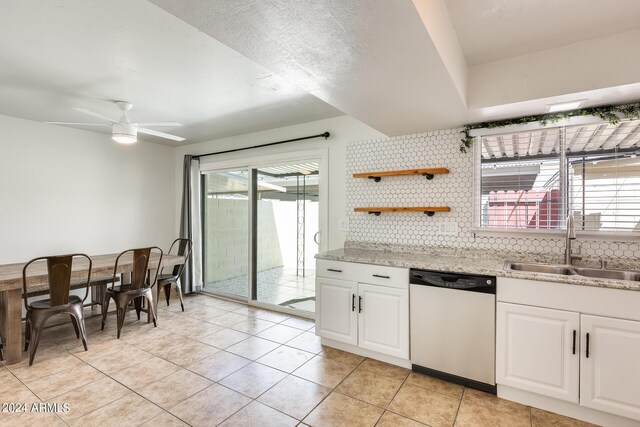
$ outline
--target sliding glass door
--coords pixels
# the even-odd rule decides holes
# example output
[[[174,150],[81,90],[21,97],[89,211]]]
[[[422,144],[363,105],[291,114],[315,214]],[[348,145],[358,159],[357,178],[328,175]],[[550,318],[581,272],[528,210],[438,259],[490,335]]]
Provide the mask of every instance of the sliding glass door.
[[[248,259],[249,177],[248,169],[203,174],[201,183],[203,199],[202,207],[203,261],[203,290],[227,296],[247,298],[249,288]]]
[[[320,157],[305,157],[285,163],[265,160],[259,164],[222,170],[216,169],[203,171],[201,183],[202,202],[203,270],[204,291],[286,311],[315,312],[315,256],[320,250],[321,223],[326,220],[326,210],[321,209],[322,190],[321,167],[324,157]]]
[[[318,162],[281,165],[258,168],[257,173],[256,192],[257,204],[256,245],[257,271],[256,278],[257,282],[255,299],[259,302],[308,311],[315,311],[315,256],[318,252],[317,238],[319,233],[319,177]]]

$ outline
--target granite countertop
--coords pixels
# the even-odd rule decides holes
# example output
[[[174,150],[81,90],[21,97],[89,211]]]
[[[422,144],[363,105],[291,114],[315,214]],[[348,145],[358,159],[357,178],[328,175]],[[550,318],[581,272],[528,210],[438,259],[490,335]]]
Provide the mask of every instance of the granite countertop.
[[[463,256],[423,252],[411,252],[354,248],[345,248],[326,252],[316,255],[316,259],[351,262],[409,268],[417,268],[440,271],[494,276],[563,283],[577,285],[611,288],[625,290],[640,291],[640,282],[620,280],[592,278],[574,275],[562,275],[506,270],[504,266],[507,259],[479,257],[467,257]],[[535,262],[540,260],[532,260],[526,262]]]

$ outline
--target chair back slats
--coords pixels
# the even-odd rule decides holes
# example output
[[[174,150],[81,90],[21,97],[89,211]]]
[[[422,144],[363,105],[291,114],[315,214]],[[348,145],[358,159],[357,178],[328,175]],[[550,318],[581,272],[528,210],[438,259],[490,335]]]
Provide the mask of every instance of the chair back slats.
[[[160,248],[155,246],[143,248],[131,249],[121,252],[116,259],[113,275],[112,286],[116,283],[116,278],[119,273],[119,265],[121,257],[127,254],[131,254],[132,258],[131,280],[130,289],[139,289],[151,287],[155,284],[162,264],[163,252]],[[152,253],[157,252],[159,256],[156,266],[155,260],[151,265]],[[155,269],[155,274],[152,278],[149,274],[149,269]]]
[[[183,238],[177,238],[172,244],[169,253],[173,253],[173,248],[177,243],[177,255],[182,256],[185,258],[184,262],[180,264],[175,265],[172,270],[172,276],[176,279],[180,278],[187,263],[189,259],[192,249],[193,244],[191,240]]]
[[[57,306],[69,303],[69,298],[73,257],[71,256],[57,256],[47,258],[48,275],[48,279],[50,294],[51,306]]]
[[[77,253],[64,255],[39,257],[27,262],[23,268],[23,296],[25,307],[28,307],[29,289],[27,278],[27,272],[31,265],[38,261],[46,261],[47,269],[47,282],[42,286],[47,286],[51,306],[61,306],[69,303],[70,292],[73,269],[73,263],[75,258],[85,258],[88,262],[88,269],[86,275],[87,280],[86,284],[85,293],[83,301],[87,298],[88,290],[91,278],[92,259],[86,254]],[[42,291],[38,293],[42,294]]]
[[[133,250],[133,265],[131,277],[131,289],[137,289],[144,288],[146,283],[147,275],[151,252],[151,248],[142,248]]]

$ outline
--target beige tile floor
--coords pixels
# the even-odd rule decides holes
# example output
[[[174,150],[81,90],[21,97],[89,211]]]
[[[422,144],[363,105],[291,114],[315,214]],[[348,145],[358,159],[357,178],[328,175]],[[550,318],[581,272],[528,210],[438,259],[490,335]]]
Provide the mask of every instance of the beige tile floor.
[[[110,315],[105,331],[101,333],[99,318],[88,318],[89,351],[84,352],[70,324],[50,328],[45,333],[33,366],[28,366],[25,352],[22,363],[0,367],[0,403],[32,403],[68,404],[70,411],[46,412],[0,413],[0,426],[158,426],[355,426],[536,426],[584,426],[588,424],[497,398],[491,395],[414,373],[408,370],[322,346],[314,334],[314,322],[207,296],[186,297],[184,314],[176,302],[160,308],[158,328],[139,320],[130,312],[120,340],[115,340],[115,317]]]

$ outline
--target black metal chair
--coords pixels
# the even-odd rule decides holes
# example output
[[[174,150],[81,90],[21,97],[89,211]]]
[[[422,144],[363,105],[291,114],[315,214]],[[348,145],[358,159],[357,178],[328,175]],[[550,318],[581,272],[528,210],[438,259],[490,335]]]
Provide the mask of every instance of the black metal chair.
[[[87,297],[91,275],[92,262],[90,257],[84,254],[70,254],[58,256],[39,257],[27,262],[23,268],[23,298],[26,311],[25,351],[30,350],[29,365],[33,364],[42,331],[48,319],[52,316],[59,314],[69,314],[76,333],[77,338],[81,338],[85,351],[87,350],[87,341],[83,309],[84,302]],[[47,283],[49,298],[35,301],[29,303],[29,298],[33,296],[28,293],[27,272],[34,262],[45,260],[47,264]],[[70,294],[73,262],[77,258],[85,258],[88,262],[87,276],[84,299]]]
[[[171,274],[160,274],[158,278],[158,299],[162,289],[164,291],[168,307],[170,303],[171,286],[175,285],[180,301],[182,310],[184,313],[184,306],[181,286],[178,282],[183,273],[192,251],[193,242],[190,239],[178,238],[172,244],[168,253],[171,254],[177,244],[176,254],[185,258],[184,263],[173,266]]]
[[[115,263],[111,287],[106,290],[103,304],[101,329],[104,330],[110,299],[114,300],[116,305],[117,323],[117,337],[119,340],[129,302],[133,301],[138,319],[140,319],[140,312],[143,310],[142,305],[143,299],[147,300],[154,326],[157,326],[156,303],[156,297],[154,293],[163,255],[162,249],[158,247],[147,247],[127,250],[118,255]],[[133,259],[130,284],[123,281],[118,285],[116,285],[120,260],[125,254],[131,254]],[[156,267],[150,266],[150,262],[152,253],[158,253],[159,256]],[[155,275],[150,273],[151,268],[155,269]]]

